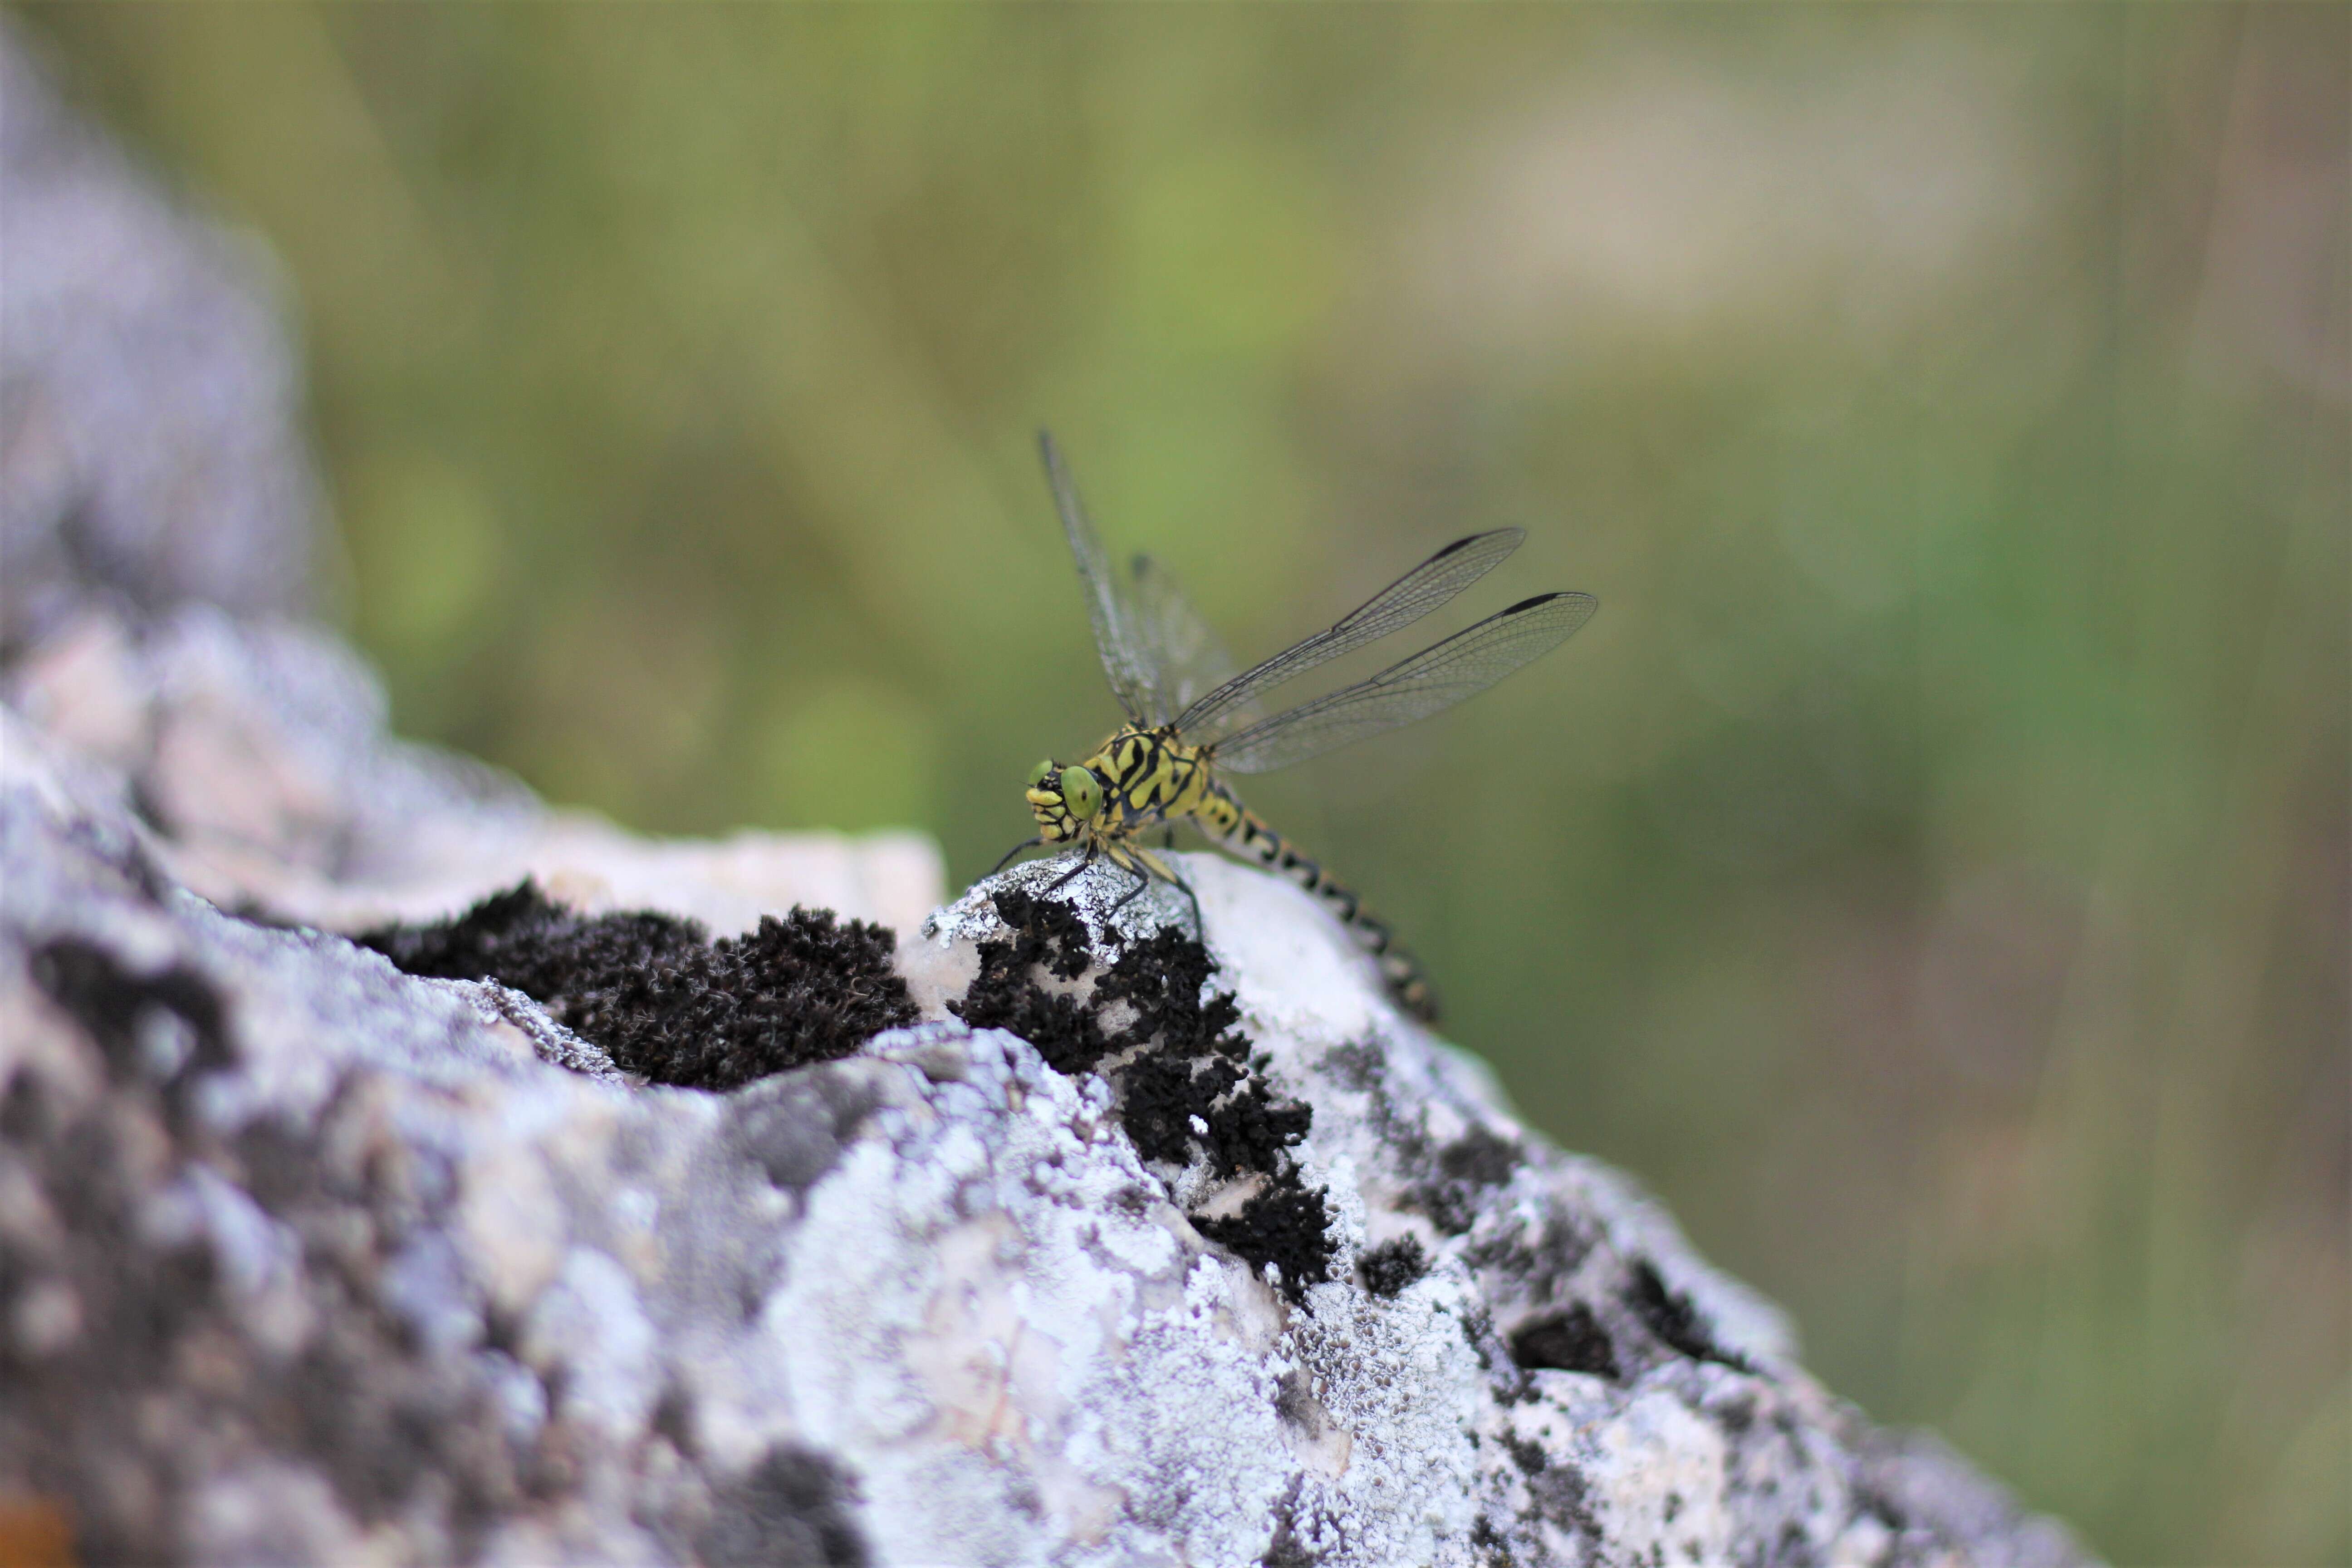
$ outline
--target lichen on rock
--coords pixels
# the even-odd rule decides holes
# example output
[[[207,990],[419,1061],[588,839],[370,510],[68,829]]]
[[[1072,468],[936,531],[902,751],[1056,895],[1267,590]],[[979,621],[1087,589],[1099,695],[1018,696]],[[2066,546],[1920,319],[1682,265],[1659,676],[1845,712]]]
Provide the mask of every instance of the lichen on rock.
[[[484,929],[540,931],[532,952],[688,971],[721,945],[648,915],[631,939],[523,897],[491,921],[380,940],[428,978],[341,936],[231,916],[158,874],[100,774],[11,718],[0,796],[5,1057],[0,1057],[0,1242],[9,1258],[0,1485],[68,1501],[86,1555],[200,1560],[380,1551],[394,1561],[1119,1562],[2072,1561],[2063,1532],[2024,1518],[1951,1459],[1876,1435],[1801,1372],[1776,1313],[1694,1258],[1664,1216],[1613,1172],[1558,1152],[1507,1116],[1483,1071],[1394,1010],[1343,934],[1286,883],[1204,857],[1191,858],[1209,941],[1165,898],[1108,915],[1109,879],[1041,896],[1050,868],[1019,868],[940,912],[895,955],[918,985],[964,974],[958,1006],[852,1041],[849,1054],[755,1076],[732,1092],[629,1086],[596,1037],[619,1009],[588,1007],[578,1034],[507,981],[570,996],[545,971],[481,963]],[[754,998],[804,995],[713,961],[694,973]],[[1049,1049],[984,1022],[992,1007],[1034,1029]],[[866,963],[816,942],[796,962]]]
[[[483,900],[455,919],[421,925],[395,924],[362,932],[355,939],[415,976],[499,983],[545,1005],[562,1024],[600,1048],[615,1067],[647,1082],[723,1090],[791,1068],[845,1057],[877,1032],[916,1021],[905,981],[892,968],[893,936],[887,929],[796,906],[782,915],[764,915],[755,931],[713,942],[698,921],[646,911],[585,916],[555,905],[528,880]]]

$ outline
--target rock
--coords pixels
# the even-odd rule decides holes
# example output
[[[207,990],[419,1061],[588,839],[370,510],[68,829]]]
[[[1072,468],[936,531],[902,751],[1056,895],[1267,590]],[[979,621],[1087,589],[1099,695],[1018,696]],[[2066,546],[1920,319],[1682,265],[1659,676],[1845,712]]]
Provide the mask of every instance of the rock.
[[[264,254],[180,210],[101,137],[68,113],[8,19],[0,19],[0,176],[7,200],[6,288],[0,289],[0,642],[14,649],[49,634],[94,600],[142,615],[196,600],[250,615],[298,613],[307,605],[320,486],[299,432],[299,380]]]
[[[2077,1549],[1937,1448],[1874,1432],[1802,1373],[1778,1313],[1696,1259],[1663,1213],[1612,1171],[1557,1151],[1510,1118],[1482,1068],[1395,1011],[1339,927],[1287,883],[1206,856],[1191,858],[1231,1022],[1196,982],[1065,1014],[1048,1046],[1067,1053],[1082,1014],[1114,1048],[1088,1070],[1058,1071],[1029,1039],[955,1020],[1005,921],[1056,868],[1020,867],[940,911],[900,955],[929,1020],[728,1094],[632,1086],[533,1001],[489,982],[416,979],[339,935],[240,920],[173,880],[111,769],[11,715],[0,752],[0,1251],[6,1258],[0,1490],[63,1500],[87,1560],[1017,1562],[2078,1562]],[[1245,1037],[1244,1083],[1313,1118],[1218,1158],[1208,1119],[1181,1121],[1182,1159],[1147,1157],[1139,1087],[1178,1033],[1219,1027]],[[1095,974],[1143,972],[1127,955],[1187,948],[1178,900],[1158,889],[1108,918],[1116,879],[1087,877],[1057,931]],[[1316,1279],[1220,1224],[1272,1190],[1298,1192],[1323,1258]],[[1027,969],[1024,995],[1080,1000],[1088,983]],[[1151,1019],[1158,1046],[1116,1043],[1135,1019]]]
[[[730,933],[755,924],[761,912],[803,903],[896,925],[913,924],[937,901],[943,874],[936,847],[919,834],[740,833],[719,842],[646,842],[583,812],[551,812],[513,780],[478,763],[386,735],[384,700],[372,675],[337,638],[299,623],[241,621],[211,605],[190,604],[140,623],[87,605],[0,676],[0,689],[20,714],[120,777],[120,802],[140,820],[149,854],[176,880],[221,905],[277,919],[345,930],[450,912],[530,877],[583,910],[661,906]]]

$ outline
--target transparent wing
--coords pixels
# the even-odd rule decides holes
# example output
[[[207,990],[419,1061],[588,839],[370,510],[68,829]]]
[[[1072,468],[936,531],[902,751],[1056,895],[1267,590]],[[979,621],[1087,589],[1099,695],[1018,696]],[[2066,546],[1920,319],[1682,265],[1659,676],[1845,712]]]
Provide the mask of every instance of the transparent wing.
[[[1216,745],[1213,757],[1218,767],[1243,774],[1273,771],[1380,732],[1423,719],[1478,693],[1565,640],[1591,618],[1598,601],[1582,593],[1557,593],[1524,600],[1354,685],[1238,731]]]
[[[1232,677],[1237,665],[1165,569],[1148,556],[1139,555],[1132,561],[1131,591],[1122,607],[1150,671],[1149,716],[1155,723],[1168,723],[1178,712]]]
[[[1145,723],[1159,677],[1138,630],[1141,616],[1125,602],[1107,554],[1086,513],[1083,504],[1050,432],[1040,431],[1039,443],[1047,475],[1085,591],[1099,655],[1110,687],[1130,721]]]
[[[1448,545],[1329,627],[1301,641],[1226,681],[1181,711],[1175,721],[1180,731],[1195,741],[1215,735],[1222,720],[1230,724],[1243,707],[1263,692],[1425,616],[1452,599],[1507,558],[1525,538],[1523,529],[1508,528],[1465,537]]]

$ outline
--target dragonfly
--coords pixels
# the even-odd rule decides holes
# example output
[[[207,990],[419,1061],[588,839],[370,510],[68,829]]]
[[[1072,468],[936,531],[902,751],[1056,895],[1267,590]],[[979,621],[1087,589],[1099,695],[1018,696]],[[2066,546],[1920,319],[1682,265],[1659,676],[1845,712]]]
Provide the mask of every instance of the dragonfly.
[[[1026,798],[1040,831],[998,862],[1040,846],[1079,846],[1083,856],[1045,890],[1052,892],[1103,858],[1137,879],[1112,908],[1114,912],[1156,879],[1175,885],[1192,902],[1196,931],[1202,923],[1192,887],[1143,841],[1148,831],[1186,821],[1220,845],[1285,875],[1328,907],[1376,963],[1392,995],[1411,1014],[1434,1021],[1434,994],[1421,966],[1360,900],[1242,803],[1223,776],[1268,773],[1433,715],[1480,692],[1561,643],[1589,621],[1599,603],[1589,594],[1556,591],[1524,599],[1360,681],[1265,718],[1256,705],[1267,691],[1433,614],[1497,566],[1524,541],[1524,530],[1504,527],[1452,542],[1332,625],[1240,671],[1168,574],[1147,555],[1136,555],[1124,576],[1114,570],[1051,433],[1040,432],[1040,453],[1082,584],[1102,667],[1127,721],[1088,755],[1072,763],[1048,758],[1030,770]]]

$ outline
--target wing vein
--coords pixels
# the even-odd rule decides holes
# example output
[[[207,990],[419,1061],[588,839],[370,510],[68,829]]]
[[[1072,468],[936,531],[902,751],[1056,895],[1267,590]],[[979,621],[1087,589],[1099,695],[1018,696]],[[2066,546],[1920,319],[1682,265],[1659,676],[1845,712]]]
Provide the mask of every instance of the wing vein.
[[[1507,558],[1525,538],[1523,529],[1507,528],[1468,536],[1446,546],[1339,621],[1229,679],[1186,708],[1174,721],[1180,731],[1193,739],[1213,738],[1218,721],[1234,715],[1261,693],[1422,618],[1451,600]]]
[[[1164,721],[1167,715],[1150,713],[1160,681],[1140,642],[1140,631],[1124,605],[1106,551],[1091,523],[1051,432],[1039,431],[1039,445],[1050,484],[1083,586],[1101,663],[1112,691],[1131,722]]]
[[[1591,618],[1598,601],[1581,593],[1554,593],[1522,601],[1359,682],[1235,731],[1216,744],[1213,754],[1216,766],[1240,774],[1269,772],[1433,715],[1480,692],[1565,640]]]

